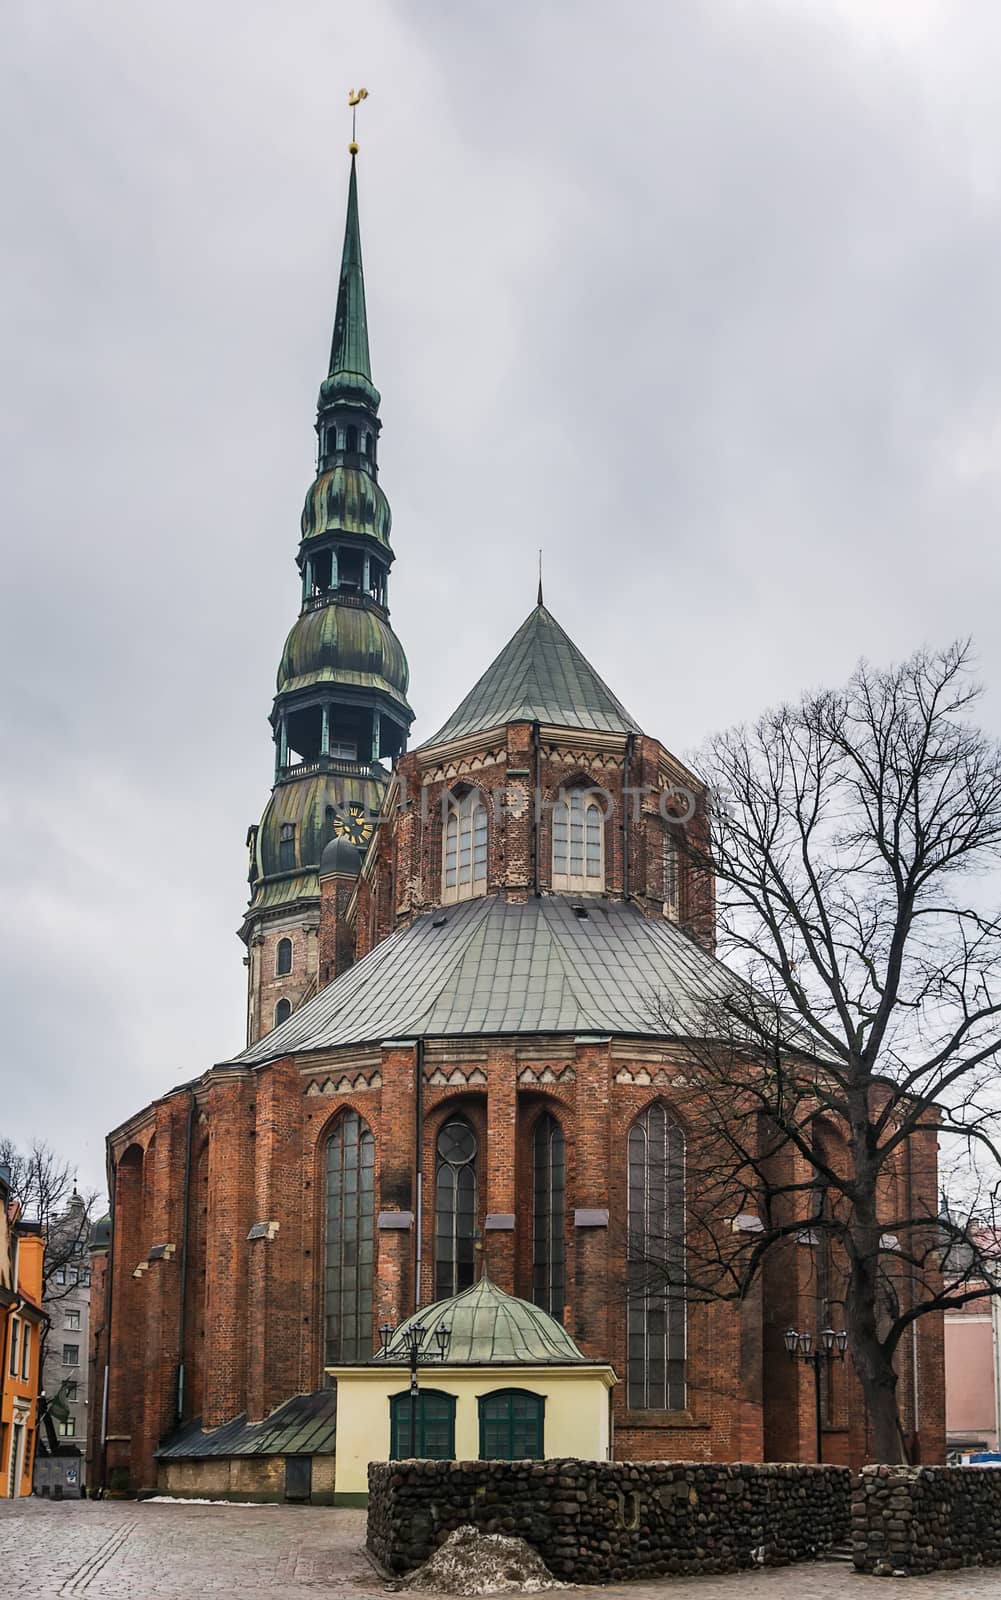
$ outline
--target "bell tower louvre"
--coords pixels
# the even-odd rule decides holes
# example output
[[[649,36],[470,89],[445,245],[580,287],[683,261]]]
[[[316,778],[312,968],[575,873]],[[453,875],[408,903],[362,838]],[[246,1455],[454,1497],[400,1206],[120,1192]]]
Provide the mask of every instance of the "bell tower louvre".
[[[328,373],[320,388],[316,417],[317,472],[306,498],[296,561],[301,579],[301,610],[282,651],[270,720],[275,747],[274,786],[261,821],[248,830],[250,902],[240,929],[248,973],[247,1042],[252,1043],[285,1019],[317,990],[320,861],[325,845],[339,838],[347,844],[341,855],[356,872],[382,800],[391,761],[404,749],[413,714],[407,700],[409,666],[389,620],[388,585],[393,558],[390,507],[378,480],[379,392],[372,383],[359,219],[356,156],[352,150],[345,231]]]

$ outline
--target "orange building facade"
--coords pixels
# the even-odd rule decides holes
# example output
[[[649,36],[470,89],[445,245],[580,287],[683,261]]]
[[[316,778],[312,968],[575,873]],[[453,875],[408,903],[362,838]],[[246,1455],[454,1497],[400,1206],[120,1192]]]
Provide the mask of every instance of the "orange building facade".
[[[0,1169],[0,1347],[4,1359],[0,1379],[0,1498],[16,1498],[31,1494],[36,1439],[41,1365],[41,1341],[47,1318],[42,1308],[44,1242],[39,1224],[24,1221],[17,1203],[11,1200],[6,1169]]]

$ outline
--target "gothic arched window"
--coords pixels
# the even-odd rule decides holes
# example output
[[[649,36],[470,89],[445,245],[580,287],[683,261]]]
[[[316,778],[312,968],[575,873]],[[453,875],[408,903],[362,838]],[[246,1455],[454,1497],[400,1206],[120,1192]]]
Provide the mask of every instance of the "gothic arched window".
[[[292,963],[293,949],[291,940],[286,937],[279,940],[276,949],[276,960],[275,969],[276,975],[281,976],[289,975],[292,970]]]
[[[630,1409],[682,1410],[686,1403],[686,1308],[684,1288],[685,1248],[685,1142],[683,1132],[664,1105],[655,1102],[635,1121],[628,1137],[628,1212],[627,1403]]]
[[[477,1142],[473,1128],[464,1117],[452,1117],[441,1127],[436,1144],[435,1226],[435,1299],[447,1298],[472,1285],[475,1271],[475,1243],[477,1208]]]
[[[365,1361],[372,1355],[372,1320],[374,1239],[374,1140],[371,1131],[354,1110],[347,1110],[338,1118],[326,1143],[324,1323],[325,1365]]]
[[[274,1019],[274,1026],[276,1027],[282,1024],[291,1015],[292,1007],[290,1000],[286,998],[282,998],[278,1002],[275,1008]]]
[[[485,894],[487,886],[488,822],[487,808],[480,793],[474,790],[457,799],[450,800],[443,830],[443,866],[442,885],[443,901],[452,902]]]
[[[572,789],[567,796],[556,804],[553,811],[552,862],[552,888],[557,891],[601,892],[604,888],[604,814],[598,802],[585,789]]]
[[[280,825],[279,836],[279,870],[284,871],[295,869],[295,837],[296,831],[294,823],[287,822]]]
[[[533,1138],[533,1302],[562,1322],[565,1303],[565,1144],[562,1129],[554,1117],[546,1112],[536,1121]]]
[[[356,452],[358,448],[358,429],[354,426],[347,426],[345,433],[345,447],[348,452]]]

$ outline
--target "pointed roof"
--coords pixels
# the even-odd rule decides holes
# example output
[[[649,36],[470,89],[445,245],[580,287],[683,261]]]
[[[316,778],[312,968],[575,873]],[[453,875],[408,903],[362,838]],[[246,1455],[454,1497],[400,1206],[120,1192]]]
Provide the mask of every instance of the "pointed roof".
[[[544,605],[539,603],[438,732],[423,744],[436,745],[506,723],[522,721],[614,733],[642,733],[640,727]]]
[[[352,154],[345,233],[329,368],[330,377],[343,371],[358,374],[371,381],[371,375],[357,193],[356,157]]]

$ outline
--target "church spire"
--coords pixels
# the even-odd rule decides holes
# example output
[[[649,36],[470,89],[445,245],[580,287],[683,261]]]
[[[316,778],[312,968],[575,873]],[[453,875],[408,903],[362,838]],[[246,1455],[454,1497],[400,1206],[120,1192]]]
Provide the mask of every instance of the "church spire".
[[[329,367],[329,377],[344,373],[360,375],[371,382],[371,374],[357,192],[356,156],[352,154],[344,241]]]

